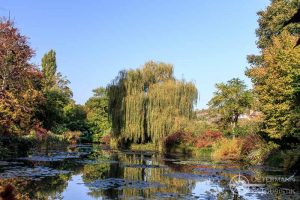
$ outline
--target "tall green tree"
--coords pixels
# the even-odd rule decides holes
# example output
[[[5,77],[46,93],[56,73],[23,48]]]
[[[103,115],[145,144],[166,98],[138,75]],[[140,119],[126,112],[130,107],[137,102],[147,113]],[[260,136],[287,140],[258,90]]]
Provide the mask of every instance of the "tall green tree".
[[[65,122],[65,116],[64,107],[68,105],[68,104],[72,102],[72,92],[68,85],[70,82],[57,71],[56,54],[54,50],[51,50],[43,56],[42,61],[42,70],[43,74],[42,83],[42,87],[45,99],[44,103],[40,107],[38,114],[39,118],[42,122],[45,128],[51,130],[55,130],[65,128],[64,120]]]
[[[131,142],[141,143],[148,142],[152,142],[157,143],[161,142],[164,137],[173,132],[178,128],[178,124],[174,122],[179,118],[186,118],[191,119],[194,115],[193,107],[197,100],[197,89],[193,83],[176,80],[173,74],[173,66],[169,64],[161,63],[151,61],[146,63],[141,69],[121,71],[118,76],[108,87],[109,104],[110,114],[112,121],[112,129],[115,137]]]
[[[285,23],[296,13],[300,6],[300,0],[271,0],[271,4],[264,10],[260,11],[257,13],[259,17],[258,22],[259,26],[256,30],[256,34],[258,38],[257,44],[258,48],[263,49],[267,47],[272,44],[272,37],[280,34],[283,30],[287,30],[289,32],[293,35],[297,35],[300,34],[300,24],[292,24],[286,27]]]
[[[43,56],[42,61],[42,65],[41,63],[43,75],[43,85],[44,89],[48,89],[54,87],[56,84],[57,76],[56,78],[57,73],[56,54],[57,53],[53,50],[51,50]]]
[[[109,99],[108,98],[106,89],[102,87],[100,87],[93,90],[94,96],[88,99],[89,100],[85,103],[85,107],[87,112],[87,120],[89,128],[89,129],[96,138],[96,136],[101,136],[105,133],[111,129],[111,122],[108,115],[108,103]]]
[[[215,85],[217,90],[214,94],[213,98],[209,101],[208,105],[213,112],[219,116],[222,126],[227,127],[230,125],[234,129],[238,122],[240,115],[244,114],[244,113],[251,108],[253,97],[251,91],[247,89],[247,87],[244,82],[237,78],[233,78],[226,83],[220,83]]]
[[[286,31],[273,38],[272,44],[268,48],[264,49],[262,54],[263,64],[261,65],[255,65],[248,69],[246,73],[251,79],[254,85],[254,91],[258,96],[260,104],[260,109],[264,115],[264,122],[265,126],[264,131],[266,131],[271,138],[280,139],[286,136],[295,136],[299,137],[300,129],[300,60],[300,47],[295,48],[298,37],[292,35]]]
[[[265,10],[258,13],[259,17],[258,21],[260,25],[256,31],[258,38],[257,46],[261,49],[261,54],[248,56],[250,66],[246,71],[246,75],[251,78],[258,101],[260,104],[260,109],[264,116],[264,130],[270,138],[279,139],[287,137],[295,136],[299,137],[300,129],[300,118],[299,113],[300,101],[299,84],[300,76],[299,68],[300,64],[299,53],[299,49],[296,45],[300,35],[300,23],[290,23],[286,26],[286,22],[300,9],[300,2],[297,0],[273,0]]]
[[[264,10],[258,12],[257,14],[259,17],[258,22],[259,26],[256,30],[256,35],[258,39],[257,42],[257,47],[262,50],[263,50],[272,44],[272,37],[277,36],[284,30],[288,31],[290,34],[294,35],[299,36],[300,32],[300,24],[292,23],[286,26],[286,22],[295,14],[300,7],[300,0],[271,0],[270,5]],[[259,65],[263,64],[263,58],[259,55],[248,55],[248,62],[252,65]]]

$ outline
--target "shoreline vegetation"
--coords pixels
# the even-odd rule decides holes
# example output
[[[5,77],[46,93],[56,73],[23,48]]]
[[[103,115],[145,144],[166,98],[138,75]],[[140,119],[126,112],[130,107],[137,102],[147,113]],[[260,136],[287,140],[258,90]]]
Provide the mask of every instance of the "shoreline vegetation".
[[[257,55],[248,55],[249,66],[244,72],[252,80],[253,88],[249,89],[244,82],[238,78],[234,78],[224,83],[217,83],[214,95],[208,104],[208,109],[196,110],[194,107],[198,99],[198,91],[193,82],[176,79],[173,73],[173,65],[162,62],[148,61],[141,68],[120,71],[117,77],[106,87],[100,87],[93,90],[93,96],[83,105],[76,104],[67,78],[59,72],[56,62],[56,52],[52,49],[41,58],[41,69],[29,61],[35,54],[26,37],[21,34],[12,21],[1,19],[0,24],[0,128],[0,159],[7,159],[25,154],[31,149],[57,145],[65,146],[78,143],[96,143],[108,145],[112,148],[120,148],[147,151],[159,151],[165,153],[182,153],[194,156],[207,157],[218,162],[243,162],[253,165],[269,164],[279,166],[285,169],[299,169],[300,109],[300,44],[298,46],[300,23],[288,23],[299,9],[300,5],[295,1],[274,0],[264,11],[258,12],[257,46],[261,52]]]

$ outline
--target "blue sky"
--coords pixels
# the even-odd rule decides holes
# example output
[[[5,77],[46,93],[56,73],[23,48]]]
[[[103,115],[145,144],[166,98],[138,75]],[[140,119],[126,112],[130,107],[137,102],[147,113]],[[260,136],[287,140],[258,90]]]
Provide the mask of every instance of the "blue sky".
[[[70,1],[54,0],[50,1],[32,0],[0,0],[0,16],[7,16],[10,9],[11,16],[21,33],[29,37],[32,48],[36,50],[36,55],[32,62],[39,64],[43,54],[52,48],[57,51],[58,70],[70,80],[76,102],[83,104],[92,94],[92,89],[101,86],[105,86],[117,75],[120,70],[139,67],[149,60],[161,61],[173,64],[176,77],[194,81],[201,97],[196,108],[205,108],[207,103],[213,94],[215,83],[224,82],[234,77],[240,77],[250,86],[250,81],[244,75],[244,71],[247,66],[246,55],[258,52],[255,43],[256,39],[255,30],[258,26],[256,12],[263,9],[269,4],[269,0],[253,0],[249,1],[233,0],[226,1],[196,0],[84,0]]]

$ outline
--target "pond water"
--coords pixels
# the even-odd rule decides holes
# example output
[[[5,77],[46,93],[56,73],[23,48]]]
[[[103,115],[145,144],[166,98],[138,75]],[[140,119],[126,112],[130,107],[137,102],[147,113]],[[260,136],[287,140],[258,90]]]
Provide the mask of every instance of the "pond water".
[[[281,169],[264,166],[247,166],[239,164],[221,163],[216,164],[205,158],[197,159],[180,155],[162,155],[156,152],[124,151],[113,150],[100,146],[79,145],[65,150],[37,151],[30,156],[0,162],[0,188],[10,183],[14,186],[19,198],[38,199],[90,200],[97,199],[212,199],[300,199],[299,177],[294,171],[286,172]]]

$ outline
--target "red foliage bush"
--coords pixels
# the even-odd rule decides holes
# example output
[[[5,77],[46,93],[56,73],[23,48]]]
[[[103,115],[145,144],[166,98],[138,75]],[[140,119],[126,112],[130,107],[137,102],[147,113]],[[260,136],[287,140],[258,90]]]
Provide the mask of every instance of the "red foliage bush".
[[[110,135],[106,135],[101,138],[101,143],[106,144],[104,145],[109,145],[110,143],[110,139],[111,139]]]
[[[223,136],[221,132],[219,131],[213,131],[209,130],[198,136],[195,140],[195,146],[198,148],[210,147],[215,141],[220,140]]]
[[[176,144],[184,143],[189,144],[193,143],[193,135],[190,133],[178,131],[178,132],[173,133],[169,135],[165,138],[164,143],[166,147],[170,147]]]
[[[262,141],[261,137],[255,134],[249,134],[251,135],[247,135],[242,138],[242,147],[241,151],[243,154],[247,154],[251,152],[252,151],[257,148],[257,145],[262,144],[263,141]]]
[[[47,139],[48,135],[48,131],[45,129],[41,127],[39,123],[37,123],[34,127],[34,129],[36,133],[36,137],[41,140],[43,140]]]

